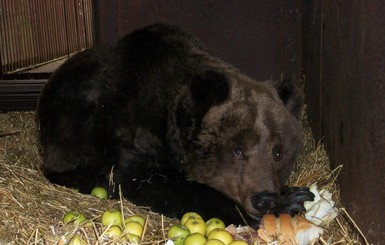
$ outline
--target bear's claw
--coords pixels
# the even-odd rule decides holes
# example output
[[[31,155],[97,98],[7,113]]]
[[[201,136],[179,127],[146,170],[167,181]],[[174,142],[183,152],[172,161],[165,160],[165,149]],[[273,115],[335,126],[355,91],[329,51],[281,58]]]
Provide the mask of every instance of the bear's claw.
[[[281,191],[281,196],[279,201],[279,205],[277,209],[276,214],[283,213],[287,213],[293,216],[296,214],[305,212],[306,210],[303,205],[305,201],[313,201],[315,196],[314,195],[307,187],[283,187]]]

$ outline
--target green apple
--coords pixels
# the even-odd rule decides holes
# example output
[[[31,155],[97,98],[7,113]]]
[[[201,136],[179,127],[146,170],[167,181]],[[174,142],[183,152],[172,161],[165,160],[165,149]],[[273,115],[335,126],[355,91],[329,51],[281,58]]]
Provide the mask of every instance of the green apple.
[[[207,227],[206,224],[202,218],[191,218],[187,220],[184,225],[190,230],[190,233],[199,233],[203,235],[207,235],[206,234]]]
[[[233,241],[228,244],[231,245],[247,245],[249,244],[245,241],[241,240],[233,240]]]
[[[167,237],[173,241],[175,245],[183,245],[183,243],[187,235],[188,236],[190,234],[190,230],[185,226],[181,224],[178,224],[173,226],[168,230],[167,235]]]
[[[206,223],[207,227],[206,236],[214,229],[218,228],[223,229],[225,228],[225,223],[221,220],[218,218],[212,218],[206,221]]]
[[[112,225],[104,234],[105,234],[105,236],[112,238],[116,238],[121,236],[122,232],[121,228],[120,227],[116,225]]]
[[[188,212],[184,214],[181,219],[181,224],[184,225],[187,220],[191,218],[199,218],[203,219],[202,218],[198,213],[194,212]]]
[[[102,225],[106,226],[111,225],[115,225],[122,226],[122,214],[119,210],[115,209],[109,209],[111,210],[107,210],[102,214],[101,219],[101,221]]]
[[[225,245],[221,240],[215,239],[210,239],[209,241],[208,239],[204,245]]]
[[[78,225],[83,223],[86,219],[85,215],[83,213],[74,211],[70,211],[66,213],[63,218],[63,222],[64,224],[73,223],[74,225]]]
[[[217,228],[213,230],[208,234],[208,240],[212,239],[216,239],[220,240],[226,245],[233,241],[233,237],[229,232],[224,229],[218,228]]]
[[[139,244],[141,239],[139,236],[129,233],[128,234],[127,232],[126,237],[128,240],[130,244]]]
[[[130,221],[126,223],[125,224],[124,232],[126,233],[130,233],[138,236],[141,237],[143,230],[143,226],[139,223],[135,221]]]
[[[103,187],[96,187],[92,189],[91,194],[93,196],[97,197],[101,199],[107,199],[108,195],[108,194],[107,190]]]
[[[80,238],[76,235],[72,237],[67,244],[70,245],[86,245],[87,243]]]
[[[185,239],[183,245],[204,245],[207,240],[206,239],[203,234],[197,233],[190,233]]]
[[[137,222],[143,226],[144,226],[145,220],[142,216],[138,215],[132,215],[125,219],[125,223],[127,223],[131,221],[133,221]]]

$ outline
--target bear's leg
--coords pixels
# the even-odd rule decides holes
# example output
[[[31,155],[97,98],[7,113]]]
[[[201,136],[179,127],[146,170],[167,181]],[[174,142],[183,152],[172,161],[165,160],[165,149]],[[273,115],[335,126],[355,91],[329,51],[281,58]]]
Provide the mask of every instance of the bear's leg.
[[[90,193],[92,188],[98,185],[107,186],[108,182],[108,165],[102,157],[94,151],[90,152],[81,149],[81,146],[71,147],[69,148],[64,146],[58,147],[52,141],[45,147],[45,151],[43,155],[44,160],[41,169],[46,178],[51,182],[71,188],[74,188],[83,193]]]
[[[167,171],[167,173],[154,173],[150,176],[139,178],[125,177],[121,174],[116,181],[121,184],[122,192],[125,197],[136,205],[149,206],[153,211],[158,212],[170,217],[179,218],[186,212],[197,212],[205,219],[216,217],[221,219],[227,224],[243,225],[247,224],[256,228],[259,223],[259,217],[253,218],[247,215],[243,208],[233,200],[229,198],[222,193],[206,185],[191,181],[185,179],[179,172]],[[116,173],[123,173],[118,168]]]
[[[96,186],[102,186],[106,188],[108,187],[107,181],[101,181],[102,177],[98,173],[94,171],[90,171],[90,169],[83,169],[79,168],[71,171],[60,172],[50,171],[45,171],[44,174],[50,182],[65,186],[69,188],[76,188],[79,192],[87,194],[91,193],[91,190]]]

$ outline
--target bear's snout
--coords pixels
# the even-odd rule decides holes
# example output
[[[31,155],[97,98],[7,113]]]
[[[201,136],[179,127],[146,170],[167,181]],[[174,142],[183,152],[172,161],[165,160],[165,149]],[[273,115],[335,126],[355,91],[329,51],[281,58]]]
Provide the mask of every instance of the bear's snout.
[[[252,197],[252,204],[255,209],[261,214],[274,213],[278,205],[279,199],[279,195],[276,193],[264,191],[256,194]]]

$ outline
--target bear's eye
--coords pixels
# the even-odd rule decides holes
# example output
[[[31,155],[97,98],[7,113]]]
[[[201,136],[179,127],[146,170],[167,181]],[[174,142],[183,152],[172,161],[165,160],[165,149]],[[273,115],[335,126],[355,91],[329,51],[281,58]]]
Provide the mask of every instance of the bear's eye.
[[[283,156],[283,150],[281,145],[279,145],[275,146],[272,150],[272,154],[275,162],[280,162],[282,160]]]
[[[240,147],[235,147],[233,153],[234,157],[239,160],[242,160],[244,158],[244,154],[242,148]]]

